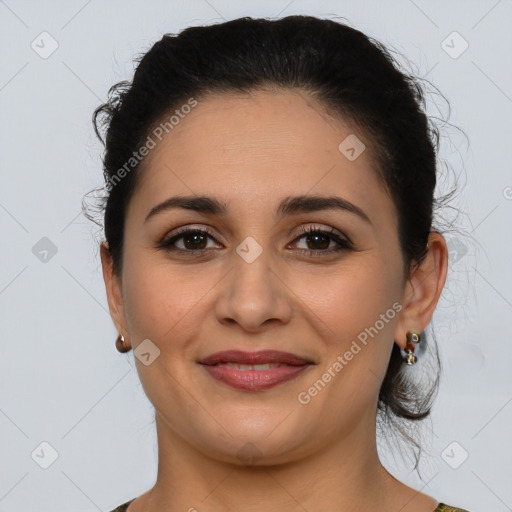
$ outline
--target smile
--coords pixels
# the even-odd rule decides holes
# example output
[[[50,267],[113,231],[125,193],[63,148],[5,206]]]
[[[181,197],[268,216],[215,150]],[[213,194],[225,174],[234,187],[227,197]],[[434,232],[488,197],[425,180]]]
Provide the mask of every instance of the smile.
[[[259,391],[269,389],[289,381],[297,377],[302,374],[313,365],[308,363],[301,365],[273,364],[269,363],[265,364],[250,365],[233,363],[220,363],[216,365],[201,365],[212,378],[233,388],[249,391]]]

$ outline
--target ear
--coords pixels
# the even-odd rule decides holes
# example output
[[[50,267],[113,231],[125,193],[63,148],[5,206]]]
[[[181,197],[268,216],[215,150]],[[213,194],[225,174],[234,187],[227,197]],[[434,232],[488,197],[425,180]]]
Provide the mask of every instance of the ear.
[[[126,337],[128,331],[127,329],[124,305],[120,278],[113,272],[113,262],[107,242],[103,242],[100,247],[100,251],[104,281],[105,283],[108,303],[111,316],[118,332]]]
[[[427,248],[428,252],[421,264],[414,267],[406,283],[401,303],[403,307],[395,329],[395,341],[403,351],[407,343],[406,332],[412,330],[420,333],[425,330],[431,319],[437,304],[446,280],[448,257],[447,245],[443,236],[436,231],[431,231],[428,238]]]

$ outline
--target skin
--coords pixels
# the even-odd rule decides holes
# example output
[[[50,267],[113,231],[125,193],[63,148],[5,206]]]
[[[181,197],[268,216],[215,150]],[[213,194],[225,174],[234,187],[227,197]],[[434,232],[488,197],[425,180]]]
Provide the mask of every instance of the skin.
[[[158,477],[154,487],[131,503],[127,512],[188,511],[314,511],[339,509],[409,512],[433,512],[438,501],[396,480],[382,465],[377,455],[375,426],[378,395],[394,342],[405,349],[407,330],[423,331],[430,321],[445,282],[448,252],[444,238],[437,232],[430,233],[427,258],[404,279],[404,264],[398,240],[396,208],[372,167],[369,149],[350,162],[337,147],[353,130],[339,118],[332,118],[303,91],[261,91],[243,95],[218,95],[205,98],[160,141],[145,159],[141,183],[128,206],[125,228],[124,265],[121,277],[114,274],[106,243],[100,250],[110,312],[117,329],[134,349],[146,338],[159,348],[160,354],[148,367],[134,357],[143,388],[155,408],[159,450]],[[196,361],[212,353],[234,348],[250,351],[277,349],[309,357],[316,363],[301,376],[269,390],[254,392],[236,390],[212,379]],[[403,307],[307,405],[297,401],[298,393],[308,390],[365,329],[375,323],[396,301]],[[331,210],[280,217],[274,213],[282,198],[297,195],[337,195],[359,206],[370,217],[371,225],[350,212]],[[226,202],[230,212],[224,217],[181,209],[168,210],[143,222],[150,209],[174,195],[209,195]],[[206,237],[201,248],[212,248],[208,255],[188,256],[155,247],[160,239],[182,227],[211,228],[215,239]],[[301,226],[336,230],[351,240],[355,250],[327,253],[337,244],[329,238],[318,241],[298,232]],[[263,252],[250,264],[234,250],[250,235],[259,243]],[[237,454],[247,442],[256,446],[259,458],[250,465]],[[194,246],[182,238],[174,244],[190,253]],[[306,249],[324,250],[316,256],[307,255]],[[368,149],[372,141],[358,134]]]

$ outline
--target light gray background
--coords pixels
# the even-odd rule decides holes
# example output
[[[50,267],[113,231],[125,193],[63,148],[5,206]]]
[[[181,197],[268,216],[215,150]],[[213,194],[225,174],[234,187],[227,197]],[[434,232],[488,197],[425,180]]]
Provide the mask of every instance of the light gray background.
[[[512,386],[512,278],[510,266],[512,259],[511,217],[512,213],[511,132],[512,106],[512,1],[310,1],[240,2],[216,0],[168,1],[0,1],[1,72],[0,77],[0,167],[2,174],[0,193],[0,219],[3,261],[0,267],[0,512],[107,511],[151,488],[156,476],[156,443],[151,406],[144,395],[134,365],[133,352],[123,356],[115,350],[116,331],[109,316],[96,241],[98,228],[81,215],[82,196],[102,183],[100,155],[102,148],[92,132],[91,116],[113,83],[132,76],[132,57],[146,50],[164,34],[197,24],[208,24],[242,16],[271,17],[308,13],[324,17],[343,16],[353,26],[406,54],[420,76],[428,78],[447,97],[452,109],[449,121],[466,132],[471,143],[446,126],[441,155],[467,184],[454,205],[463,210],[458,223],[477,243],[456,233],[449,241],[452,261],[447,285],[433,321],[444,366],[440,395],[421,440],[427,452],[420,466],[423,480],[386,445],[379,447],[386,466],[396,477],[441,501],[477,512],[512,510],[511,462]],[[38,36],[45,30],[58,42],[57,51],[43,59],[30,45],[51,48],[49,36]],[[428,112],[446,118],[447,106],[439,97],[433,97]],[[58,251],[43,262],[37,248],[51,240]],[[447,37],[456,30],[470,46],[457,58],[452,57],[464,41]],[[59,456],[46,470],[40,466],[51,461],[52,448]],[[449,56],[443,44],[453,47]]]

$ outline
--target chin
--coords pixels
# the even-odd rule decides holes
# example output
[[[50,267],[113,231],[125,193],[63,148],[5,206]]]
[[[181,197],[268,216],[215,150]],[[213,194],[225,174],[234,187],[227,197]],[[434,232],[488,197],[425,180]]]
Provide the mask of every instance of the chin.
[[[194,441],[194,445],[202,444],[204,450],[213,458],[237,465],[258,466],[282,464],[292,461],[299,457],[304,450],[308,436],[302,421],[302,427],[296,424],[297,418],[287,417],[280,408],[279,413],[262,415],[260,410],[253,410],[254,414],[243,418],[237,418],[220,416],[215,419],[222,425],[226,425],[225,430],[215,422],[212,426],[212,431],[204,432],[204,436],[199,443]],[[310,433],[309,438],[315,437]]]

